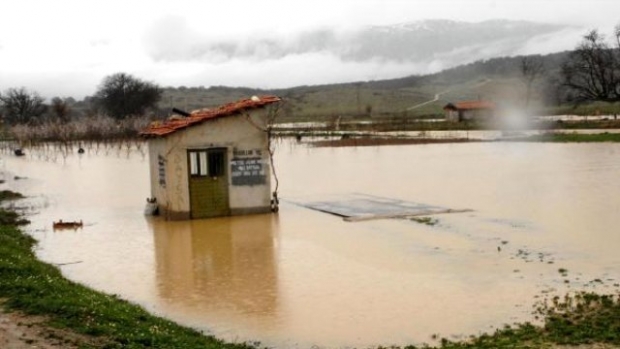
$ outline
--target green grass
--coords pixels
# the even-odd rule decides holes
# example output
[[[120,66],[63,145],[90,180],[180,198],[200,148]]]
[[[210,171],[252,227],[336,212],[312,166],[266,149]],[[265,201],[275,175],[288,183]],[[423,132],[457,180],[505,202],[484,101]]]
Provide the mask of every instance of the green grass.
[[[558,133],[548,133],[548,134],[532,136],[523,138],[519,138],[518,141],[547,142],[570,142],[574,143],[591,142],[620,142],[620,133],[606,133],[594,134],[588,134],[566,133],[562,134]]]
[[[26,219],[23,219],[18,213],[12,210],[7,209],[0,207],[0,226],[7,225],[15,226],[28,224],[30,222]],[[0,202],[18,199],[24,197],[19,193],[14,192],[7,190],[2,190],[0,193]]]
[[[529,323],[520,324],[513,326],[505,326],[491,334],[484,334],[462,341],[454,342],[444,338],[440,339],[439,348],[448,349],[499,348],[549,348],[553,345],[575,345],[601,343],[620,346],[620,295],[602,295],[585,292],[580,292],[572,295],[567,295],[562,299],[555,297],[550,300],[542,301],[536,310],[537,317],[543,318],[545,323],[541,326],[536,326]],[[407,346],[406,349],[425,348],[430,348],[427,346]]]
[[[616,114],[620,115],[620,103],[600,102],[596,102],[592,102],[579,105],[565,105],[553,107],[546,108],[544,112],[550,115],[561,115],[565,114],[570,115],[612,115]]]
[[[19,193],[14,192],[9,190],[1,190],[0,193],[0,201],[17,199],[22,198],[23,198],[23,195]]]
[[[19,310],[29,314],[44,315],[49,317],[49,324],[54,327],[70,329],[78,333],[97,337],[105,343],[104,348],[249,348],[250,345],[225,343],[212,337],[206,336],[195,330],[183,327],[165,319],[151,315],[140,307],[120,299],[113,295],[104,294],[68,280],[64,278],[56,267],[39,261],[33,253],[34,238],[22,233],[15,225],[3,223],[0,226],[0,297],[6,299],[4,306],[9,309]]]
[[[210,348],[243,349],[251,348],[251,344],[230,344],[148,313],[142,308],[112,295],[103,294],[64,278],[56,267],[39,261],[33,253],[34,239],[20,231],[14,224],[1,223],[0,228],[0,298],[5,300],[3,304],[6,308],[18,310],[26,313],[47,316],[50,326],[68,329],[97,339],[96,344],[80,343],[82,348]],[[620,344],[620,295],[600,295],[592,293],[577,293],[562,299],[557,297],[541,302],[536,309],[537,318],[544,319],[543,326],[535,326],[529,323],[503,327],[491,334],[483,334],[464,341],[454,342],[441,338],[439,348],[543,348],[555,343],[573,345],[595,343]],[[13,193],[5,192],[8,197],[14,197]],[[405,347],[410,349],[417,348],[413,345]]]

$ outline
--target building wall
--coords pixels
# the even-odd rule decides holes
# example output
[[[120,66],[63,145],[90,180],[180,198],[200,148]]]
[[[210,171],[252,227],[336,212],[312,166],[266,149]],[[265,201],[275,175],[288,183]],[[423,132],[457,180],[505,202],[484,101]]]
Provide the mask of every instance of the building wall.
[[[446,119],[447,121],[451,121],[458,122],[459,120],[459,112],[455,110],[447,109],[445,111],[446,115]]]
[[[271,205],[271,186],[270,182],[271,172],[267,133],[261,130],[266,128],[269,107],[250,112],[252,122],[248,121],[245,115],[234,115],[208,121],[201,124],[180,130],[164,138],[157,138],[149,140],[149,153],[151,177],[151,193],[157,200],[162,215],[169,219],[190,219],[190,210],[187,149],[227,148],[227,170],[229,189],[229,202],[232,215],[251,213],[269,212]],[[164,162],[165,184],[160,183],[160,166]],[[261,172],[265,180],[260,184]],[[241,171],[249,168],[249,171]]]
[[[480,121],[484,121],[488,120],[493,117],[493,110],[487,109],[469,109],[467,110],[446,110],[445,113],[447,121],[452,121],[456,122],[463,121],[469,121],[473,120]]]
[[[462,119],[465,120],[470,120],[485,121],[489,120],[492,116],[493,115],[493,111],[489,109],[472,109],[474,110],[469,110],[463,111],[463,115]]]
[[[477,110],[464,110],[460,112],[461,114],[461,120],[466,121],[473,120],[475,119],[477,114]]]
[[[164,157],[159,154],[166,154],[166,140],[163,138],[153,138],[148,141],[149,163],[151,197],[157,199],[158,206],[163,214],[163,209],[169,205],[168,188],[171,188],[171,184],[167,177],[169,177],[168,173],[172,164]],[[161,179],[164,183],[159,183]]]

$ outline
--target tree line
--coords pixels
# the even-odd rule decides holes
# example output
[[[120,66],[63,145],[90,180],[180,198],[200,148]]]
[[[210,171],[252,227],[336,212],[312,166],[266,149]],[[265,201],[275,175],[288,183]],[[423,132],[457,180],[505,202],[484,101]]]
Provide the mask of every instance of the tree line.
[[[66,98],[55,97],[51,99],[50,104],[46,104],[44,99],[35,91],[29,90],[23,87],[19,88],[10,88],[0,94],[0,114],[3,123],[10,126],[17,125],[35,125],[50,122],[66,123],[70,121],[76,107],[80,107],[86,114],[94,115],[99,114],[106,115],[116,120],[121,120],[134,116],[143,116],[149,113],[157,113],[157,104],[161,99],[163,91],[157,84],[142,80],[126,73],[117,73],[103,78],[94,96],[85,98],[81,103],[70,97]]]

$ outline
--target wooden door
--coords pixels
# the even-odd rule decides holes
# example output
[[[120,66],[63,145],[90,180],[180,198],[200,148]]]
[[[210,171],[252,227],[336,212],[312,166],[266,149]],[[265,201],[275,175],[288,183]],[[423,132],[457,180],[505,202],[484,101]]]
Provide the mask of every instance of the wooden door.
[[[189,185],[191,218],[203,218],[230,215],[228,188],[228,179],[226,163],[226,148],[212,148],[208,149],[188,150]]]

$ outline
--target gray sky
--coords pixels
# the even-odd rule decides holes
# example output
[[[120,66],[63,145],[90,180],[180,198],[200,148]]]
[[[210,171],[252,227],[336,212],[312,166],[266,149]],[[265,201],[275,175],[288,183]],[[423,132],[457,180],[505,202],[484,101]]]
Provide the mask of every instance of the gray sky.
[[[258,60],[250,57],[227,59],[161,59],[162,53],[174,57],[174,49],[180,48],[191,50],[193,42],[203,41],[230,42],[247,41],[256,38],[274,38],[285,41],[300,32],[318,28],[348,30],[367,25],[388,25],[427,19],[448,19],[475,22],[491,19],[510,19],[574,25],[584,30],[596,28],[607,34],[620,19],[620,1],[616,0],[427,0],[315,0],[311,1],[271,0],[255,1],[243,0],[156,0],[148,1],[126,0],[6,0],[3,4],[3,17],[0,23],[0,90],[22,86],[48,97],[56,96],[81,98],[94,93],[103,77],[121,71],[166,86],[203,86],[220,85],[268,88],[347,81],[390,78],[424,72],[424,68],[383,65],[379,62],[362,63],[344,62],[333,56],[316,54],[290,55],[282,58]],[[577,31],[576,37],[568,37],[552,47],[536,47],[533,51],[544,51],[573,48],[580,38]]]

